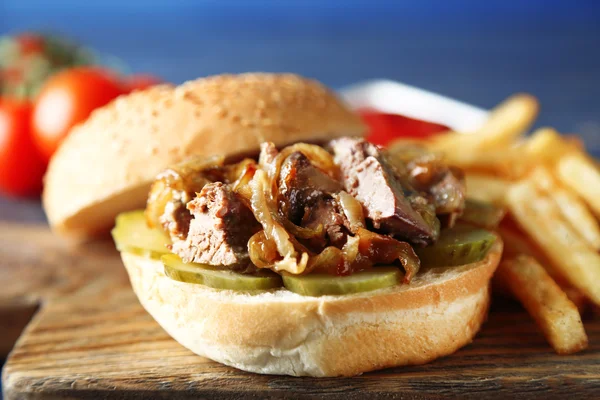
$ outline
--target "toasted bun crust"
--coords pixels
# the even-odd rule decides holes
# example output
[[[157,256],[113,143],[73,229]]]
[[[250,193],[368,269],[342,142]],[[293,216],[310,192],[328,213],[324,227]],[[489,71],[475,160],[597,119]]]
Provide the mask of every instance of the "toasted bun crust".
[[[502,244],[499,238],[486,258],[480,262],[460,267],[430,270],[418,274],[411,284],[354,295],[313,297],[300,296],[284,289],[254,295],[226,290],[215,290],[202,285],[177,282],[165,276],[162,265],[159,261],[128,253],[122,254],[133,288],[143,306],[170,335],[193,352],[224,364],[255,373],[321,377],[332,376],[349,376],[387,367],[425,363],[442,356],[448,355],[470,342],[486,318],[489,302],[489,283],[501,256]]]
[[[150,183],[161,170],[192,155],[209,156],[219,154],[228,155],[256,151],[262,141],[273,141],[277,146],[299,141],[317,142],[344,135],[356,136],[363,135],[364,127],[360,119],[343,105],[330,91],[315,81],[289,74],[255,74],[221,75],[188,82],[178,87],[163,85],[120,97],[108,105],[95,111],[85,123],[74,128],[51,161],[45,179],[43,202],[51,227],[57,232],[76,238],[86,238],[105,231],[113,225],[115,216],[122,211],[143,207]]]

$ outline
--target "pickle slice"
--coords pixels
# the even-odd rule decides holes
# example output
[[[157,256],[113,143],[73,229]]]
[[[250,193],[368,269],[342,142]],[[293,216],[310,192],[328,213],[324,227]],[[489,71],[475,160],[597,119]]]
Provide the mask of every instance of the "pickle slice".
[[[467,199],[465,203],[465,208],[463,214],[459,219],[463,222],[487,229],[496,229],[505,215],[505,210],[495,206],[490,203],[475,200],[471,199]]]
[[[497,238],[492,232],[463,225],[458,225],[453,228],[447,229],[442,231],[439,239],[435,244],[424,248],[416,248],[415,250],[421,261],[421,265],[425,267],[436,267],[455,266],[467,264],[482,260],[485,256]]]
[[[138,254],[158,258],[162,255],[169,252],[166,246],[171,243],[168,236],[158,229],[149,228],[146,222],[143,209],[119,214],[116,219],[116,224],[111,233],[117,248],[120,251],[129,251]]]
[[[244,274],[203,264],[189,263],[184,263],[177,255],[171,254],[166,254],[161,257],[164,267],[165,274],[171,279],[188,283],[201,284],[218,289],[226,289],[242,291],[261,290],[265,290],[282,287],[281,277],[277,274],[266,270],[261,270],[254,274]]]
[[[337,295],[348,294],[370,291],[396,285],[401,281],[402,275],[399,269],[395,267],[376,267],[369,270],[355,273],[347,276],[335,276],[324,274],[292,275],[287,274],[283,276],[283,284],[289,290],[296,293],[307,296]]]

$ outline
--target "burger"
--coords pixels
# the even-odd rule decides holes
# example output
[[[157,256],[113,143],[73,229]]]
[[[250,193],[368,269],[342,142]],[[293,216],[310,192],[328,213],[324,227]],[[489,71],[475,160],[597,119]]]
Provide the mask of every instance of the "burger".
[[[176,87],[165,85],[129,94],[94,112],[85,123],[75,128],[50,163],[43,199],[50,225],[59,234],[83,241],[111,230],[139,302],[172,337],[194,353],[249,372],[301,376],[350,376],[387,367],[421,364],[452,353],[471,341],[486,317],[490,299],[489,283],[501,256],[502,242],[495,234],[464,222],[465,190],[462,172],[418,145],[401,145],[383,149],[364,140],[365,125],[330,91],[318,83],[292,74],[250,74],[205,77]]]

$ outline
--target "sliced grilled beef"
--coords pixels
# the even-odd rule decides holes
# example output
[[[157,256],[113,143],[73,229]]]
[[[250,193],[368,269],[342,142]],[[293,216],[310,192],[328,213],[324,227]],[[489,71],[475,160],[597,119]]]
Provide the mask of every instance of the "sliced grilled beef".
[[[206,184],[196,198],[188,203],[187,208],[193,217],[189,223],[189,229],[186,240],[175,241],[172,246],[173,252],[179,255],[184,262],[194,262],[215,265],[231,266],[236,265],[242,266],[248,262],[247,244],[250,237],[259,230],[260,226],[249,209],[242,202],[229,188],[229,186],[220,182]]]
[[[349,230],[348,228],[349,222],[348,222],[339,206],[333,198],[322,198],[312,207],[307,207],[302,222],[302,226],[312,229],[315,229],[322,224],[325,230],[329,244],[334,246],[340,248],[345,244],[347,235]],[[314,247],[320,247],[317,251],[325,247],[326,244],[312,243]]]
[[[209,178],[204,172],[206,168],[217,167],[220,163],[219,159],[206,160],[198,157],[194,157],[169,168],[160,173],[150,189],[146,212],[146,216],[150,226],[155,227],[162,226],[163,230],[175,240],[184,240],[188,233],[191,216],[186,206],[204,186],[210,182]]]
[[[306,209],[314,206],[318,200],[333,193],[336,193],[343,189],[341,183],[334,180],[312,164],[308,158],[300,152],[295,152],[286,158],[282,166],[279,179],[279,208],[289,220],[296,224],[300,224]]]
[[[410,184],[417,190],[429,195],[436,209],[436,213],[441,216],[447,221],[449,225],[453,225],[455,219],[462,214],[464,209],[466,188],[464,182],[464,175],[460,169],[447,166],[441,158],[420,146],[410,145],[389,149],[389,159],[398,170],[405,170],[410,180]]]
[[[434,242],[439,234],[439,222],[432,211],[427,201],[412,190],[407,184],[403,185],[396,175],[402,175],[385,158],[376,146],[361,139],[341,138],[331,142],[336,164],[338,164],[342,172],[345,189],[359,201],[365,209],[367,218],[371,220],[374,228],[393,235],[416,244],[424,245]]]
[[[169,234],[173,240],[185,240],[188,234],[192,218],[191,214],[187,208],[186,203],[182,200],[173,200],[166,203],[165,208],[160,220],[162,223],[163,227]]]
[[[455,221],[464,211],[466,196],[466,188],[462,171],[456,168],[450,167],[441,170],[438,174],[434,183],[428,188],[428,192],[433,196],[436,212],[441,215],[444,215],[447,222],[446,225],[453,226]]]
[[[300,152],[294,152],[285,160],[280,173],[279,190],[279,209],[285,218],[296,224],[316,231],[321,224],[325,231],[324,236],[304,241],[306,245],[314,251],[319,252],[328,245],[332,245],[341,248],[345,242],[348,231],[345,227],[348,223],[340,207],[332,197],[333,194],[343,190],[342,184],[314,166],[306,156]]]

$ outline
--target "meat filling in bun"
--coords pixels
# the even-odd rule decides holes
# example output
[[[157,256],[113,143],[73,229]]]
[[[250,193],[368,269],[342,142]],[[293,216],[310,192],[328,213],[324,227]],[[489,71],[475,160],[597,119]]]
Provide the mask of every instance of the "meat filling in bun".
[[[425,150],[412,148],[408,157],[402,150],[386,151],[362,139],[343,137],[321,146],[297,142],[278,151],[272,142],[263,142],[258,159],[246,158],[236,163],[225,164],[222,157],[208,162],[193,158],[162,172],[152,186],[145,215],[149,227],[161,229],[171,238],[169,249],[185,263],[197,263],[239,271],[267,269],[277,273],[301,274],[318,273],[343,276],[370,269],[377,265],[398,265],[404,271],[403,282],[408,283],[418,271],[421,263],[412,246],[425,249],[439,239],[441,223],[435,212],[443,213],[446,229],[451,228],[464,209],[464,183],[460,172],[447,167]]]

